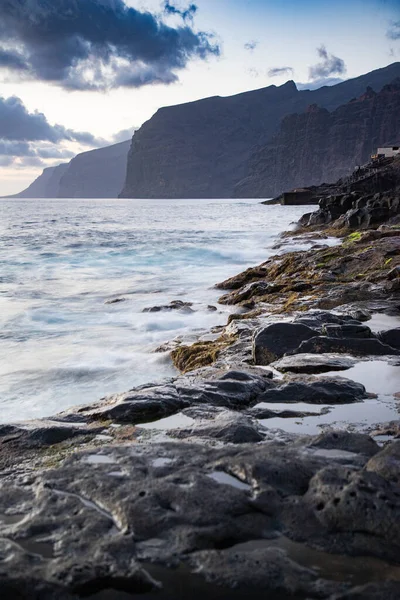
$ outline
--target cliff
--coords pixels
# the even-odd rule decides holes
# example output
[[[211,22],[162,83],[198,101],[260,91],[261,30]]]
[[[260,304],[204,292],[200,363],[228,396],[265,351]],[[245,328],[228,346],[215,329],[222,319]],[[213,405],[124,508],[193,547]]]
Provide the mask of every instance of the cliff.
[[[61,177],[65,174],[68,168],[68,163],[62,164],[55,167],[51,167],[44,169],[41,175],[36,179],[32,183],[29,187],[19,193],[12,196],[14,198],[57,198],[59,193],[59,186]]]
[[[255,146],[264,147],[276,132],[282,119],[289,114],[303,111],[311,104],[316,104],[330,111],[359,95],[370,85],[379,92],[385,84],[400,76],[400,63],[395,63],[387,67],[331,87],[324,87],[314,91],[306,90],[300,92],[292,81],[280,87],[272,86],[226,98],[214,97],[186,104],[161,109],[135,133],[128,156],[127,177],[121,197],[144,198],[190,198],[232,197],[235,193],[235,186],[248,175],[248,165]],[[282,177],[280,191],[287,187],[286,177]]]
[[[117,198],[122,188],[126,173],[126,159],[130,144],[130,140],[114,145],[86,152],[79,154],[70,162],[69,167],[61,179],[58,197],[63,198]]]
[[[377,147],[396,143],[400,138],[400,77],[376,94],[370,86],[364,94],[331,112],[316,105],[311,105],[304,113],[290,115],[283,120],[278,134],[265,146],[255,151],[249,162],[249,175],[236,187],[235,194],[239,197],[268,197],[281,193],[285,188],[289,189],[335,181],[350,174],[357,165],[365,164]]]

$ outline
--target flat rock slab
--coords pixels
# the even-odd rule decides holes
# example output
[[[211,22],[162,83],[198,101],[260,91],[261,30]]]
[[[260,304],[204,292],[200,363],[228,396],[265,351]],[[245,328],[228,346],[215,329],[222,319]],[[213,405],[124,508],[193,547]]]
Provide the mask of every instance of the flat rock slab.
[[[260,402],[273,403],[297,403],[302,402],[310,404],[347,404],[356,402],[360,402],[368,397],[365,387],[361,384],[341,377],[319,377],[317,378],[306,378],[302,380],[295,380],[287,382],[265,391],[260,397]]]
[[[333,356],[329,354],[312,354],[304,353],[284,357],[270,365],[281,372],[289,372],[303,374],[321,373],[333,371],[339,371],[349,369],[355,365],[354,359],[338,356]]]
[[[383,343],[379,340],[374,338],[367,338],[363,339],[324,337],[315,337],[301,343],[293,353],[297,354],[310,353],[339,353],[350,354],[356,356],[383,356],[400,355],[400,350]]]
[[[117,600],[122,593],[141,596],[164,587],[159,597],[184,599],[189,596],[171,594],[171,579],[182,576],[188,590],[204,589],[210,599],[237,598],[236,591],[241,589],[253,598],[331,600],[352,588],[355,555],[398,563],[400,492],[395,476],[400,474],[397,448],[381,451],[365,436],[347,434],[300,440],[289,448],[277,442],[216,448],[177,442],[115,446],[75,453],[57,468],[51,470],[3,474],[0,498],[0,589],[4,599],[73,600],[106,592]],[[315,567],[316,556],[310,547],[324,553],[337,554],[344,568],[339,578],[335,569],[326,568],[323,575]],[[395,576],[399,568],[379,561],[371,572],[369,566],[362,571],[362,584],[384,580],[388,571]],[[279,531],[287,532],[283,545],[275,543]],[[203,588],[204,580],[215,584],[207,590]],[[260,540],[261,547],[252,547],[253,540]],[[323,553],[320,558],[325,562],[331,558]],[[301,539],[301,545],[291,541]]]

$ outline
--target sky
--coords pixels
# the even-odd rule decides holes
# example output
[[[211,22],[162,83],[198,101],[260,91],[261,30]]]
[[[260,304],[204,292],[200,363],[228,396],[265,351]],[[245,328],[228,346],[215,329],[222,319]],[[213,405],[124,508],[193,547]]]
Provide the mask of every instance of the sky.
[[[76,153],[127,139],[162,106],[177,104],[215,95],[226,96],[271,85],[281,85],[292,78],[300,88],[313,88],[351,78],[400,60],[400,0],[193,0],[23,0],[0,0],[0,196],[20,192],[46,167],[69,161]]]

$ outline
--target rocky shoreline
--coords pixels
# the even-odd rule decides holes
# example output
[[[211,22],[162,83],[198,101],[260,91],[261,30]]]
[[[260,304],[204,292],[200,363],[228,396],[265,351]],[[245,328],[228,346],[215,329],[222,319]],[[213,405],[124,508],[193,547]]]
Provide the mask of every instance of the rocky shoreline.
[[[171,356],[183,375],[160,384],[149,384],[37,422],[0,426],[0,586],[2,598],[61,599],[193,598],[237,599],[241,598],[355,600],[393,600],[400,597],[399,528],[400,486],[400,422],[398,415],[400,380],[400,229],[397,224],[399,192],[395,160],[392,185],[377,193],[371,181],[367,192],[344,189],[323,200],[319,211],[304,218],[298,235],[316,240],[310,251],[284,252],[287,239],[282,238],[275,257],[218,285],[225,293],[219,302],[237,307],[228,324],[190,346],[176,345]],[[342,236],[335,245],[325,243],[332,234]],[[182,309],[172,303],[164,309]]]

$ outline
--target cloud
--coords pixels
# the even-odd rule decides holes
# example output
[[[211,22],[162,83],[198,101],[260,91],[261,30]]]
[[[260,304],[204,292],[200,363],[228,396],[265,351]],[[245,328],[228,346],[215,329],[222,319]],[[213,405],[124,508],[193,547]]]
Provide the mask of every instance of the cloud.
[[[14,157],[8,156],[1,156],[0,154],[0,167],[6,167],[11,166],[14,162]]]
[[[193,21],[194,16],[198,10],[198,7],[194,4],[190,4],[187,8],[183,10],[178,8],[173,5],[167,0],[165,0],[164,5],[164,12],[169,15],[177,15],[181,17],[184,21],[188,20]]]
[[[284,67],[280,67],[272,68],[268,71],[268,76],[271,77],[277,77],[285,75],[293,75],[295,70],[291,67],[287,66]]]
[[[400,21],[396,22],[392,21],[386,35],[387,35],[388,38],[392,40],[396,40],[400,39]]]
[[[325,86],[330,86],[337,85],[345,80],[341,78],[330,77],[326,78],[322,78],[312,82],[300,83],[296,82],[296,86],[298,90],[315,90]]]
[[[24,71],[28,68],[23,56],[17,52],[7,50],[7,49],[0,47],[0,68],[10,69],[17,71]]]
[[[309,68],[309,80],[314,81],[329,77],[332,75],[342,75],[346,73],[346,66],[344,60],[329,53],[324,45],[321,45],[317,50],[318,55],[323,60]]]
[[[75,142],[85,146],[96,147],[107,145],[106,141],[87,132],[78,132],[60,125],[51,125],[43,114],[39,112],[29,112],[21,100],[17,97],[4,98],[0,96],[0,150],[1,166],[13,164],[19,168],[37,166],[43,166],[45,161],[52,159],[69,159],[77,154],[63,144],[70,142]]]
[[[0,43],[6,54],[0,67],[13,71],[17,75],[57,84],[70,90],[95,90],[102,91],[120,86],[137,87],[155,83],[174,83],[178,77],[177,72],[185,68],[190,60],[197,58],[205,60],[210,56],[220,54],[220,47],[209,33],[194,30],[191,22],[197,9],[193,3],[183,12],[168,1],[164,5],[164,14],[178,14],[185,21],[182,25],[174,27],[168,26],[156,15],[130,7],[121,0],[0,0]]]
[[[255,68],[250,68],[246,71],[251,77],[258,78],[260,76],[260,72]]]
[[[117,143],[126,141],[131,139],[138,128],[136,127],[131,127],[133,128],[124,129],[116,133],[113,137],[113,143]]]
[[[244,43],[244,48],[249,51],[252,52],[256,49],[259,44],[260,43],[256,40],[251,40],[253,41],[250,41],[245,44]]]
[[[5,98],[0,96],[0,140],[25,141],[45,141],[56,143],[63,141],[75,141],[85,145],[94,146],[102,145],[105,140],[99,139],[87,132],[78,132],[60,125],[50,125],[44,114],[36,111],[32,113],[27,110],[21,99],[15,96]]]

